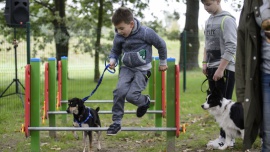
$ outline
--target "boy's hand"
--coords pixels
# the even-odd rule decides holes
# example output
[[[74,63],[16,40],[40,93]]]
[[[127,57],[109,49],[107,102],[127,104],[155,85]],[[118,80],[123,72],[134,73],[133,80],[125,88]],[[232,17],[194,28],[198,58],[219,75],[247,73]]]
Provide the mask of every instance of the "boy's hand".
[[[159,71],[166,71],[168,67],[167,65],[160,65],[159,67]]]
[[[219,68],[218,68],[215,73],[213,77],[213,80],[216,81],[221,80],[219,79],[223,78],[224,74],[224,70],[222,70]]]
[[[113,70],[115,69],[115,63],[111,62],[110,61],[110,65],[109,68]]]
[[[207,76],[207,64],[203,64],[203,66],[202,70],[203,74]]]
[[[267,39],[267,42],[270,43],[270,19],[267,19],[263,21],[262,26],[261,26],[264,31],[265,31],[265,35]]]

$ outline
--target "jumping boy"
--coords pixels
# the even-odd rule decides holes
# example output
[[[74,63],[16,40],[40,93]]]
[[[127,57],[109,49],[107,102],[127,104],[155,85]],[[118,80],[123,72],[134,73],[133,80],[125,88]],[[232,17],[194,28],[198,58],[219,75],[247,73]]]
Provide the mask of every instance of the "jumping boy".
[[[112,17],[112,22],[115,28],[116,33],[114,38],[113,45],[111,52],[109,56],[110,60],[110,68],[114,69],[118,61],[121,54],[124,53],[121,60],[123,64],[121,67],[117,86],[113,93],[114,98],[113,99],[112,116],[113,124],[110,125],[107,131],[107,135],[116,135],[121,129],[121,121],[123,117],[124,113],[124,105],[126,100],[134,105],[138,107],[136,113],[137,117],[142,117],[147,111],[149,107],[150,103],[150,97],[147,95],[142,95],[141,92],[146,88],[148,80],[151,74],[150,70],[152,66],[151,67],[152,55],[152,45],[158,50],[160,62],[159,69],[161,71],[167,71],[167,50],[165,41],[159,36],[158,36],[156,32],[150,28],[145,26],[142,26],[138,20],[134,18],[132,13],[129,9],[124,7],[119,7],[114,13]]]

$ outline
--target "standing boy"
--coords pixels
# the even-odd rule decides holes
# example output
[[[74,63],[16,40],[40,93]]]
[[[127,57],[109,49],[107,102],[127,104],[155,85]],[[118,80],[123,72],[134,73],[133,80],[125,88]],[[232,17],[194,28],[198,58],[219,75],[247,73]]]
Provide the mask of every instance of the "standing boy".
[[[236,52],[237,26],[236,25],[235,18],[228,12],[222,10],[221,5],[221,0],[200,0],[204,5],[205,10],[211,15],[206,22],[205,29],[205,45],[203,63],[203,72],[206,76],[208,80],[210,91],[215,87],[219,88],[223,94],[223,97],[227,99],[231,99],[233,92],[235,79],[234,77],[235,65],[235,61],[234,57]],[[220,136],[216,139],[208,142],[207,146],[216,149],[223,146],[225,141],[226,135],[223,129],[221,127],[220,132]],[[233,146],[234,142],[233,140],[229,146]]]
[[[112,22],[115,28],[116,33],[114,38],[113,45],[109,58],[110,58],[110,68],[114,69],[118,61],[121,54],[123,53],[122,61],[123,65],[120,70],[119,78],[117,86],[113,93],[114,98],[113,99],[112,116],[113,124],[110,125],[107,131],[107,135],[116,135],[121,129],[121,121],[123,117],[124,113],[124,105],[126,100],[134,105],[138,106],[136,113],[137,117],[142,117],[147,111],[149,107],[150,103],[150,97],[147,95],[142,95],[141,93],[146,87],[148,79],[151,75],[150,68],[151,70],[152,52],[152,45],[158,50],[160,62],[159,71],[167,71],[167,54],[166,43],[162,38],[158,36],[156,32],[150,28],[145,26],[142,26],[138,20],[134,18],[132,13],[129,9],[124,7],[119,7],[115,12],[112,17]]]

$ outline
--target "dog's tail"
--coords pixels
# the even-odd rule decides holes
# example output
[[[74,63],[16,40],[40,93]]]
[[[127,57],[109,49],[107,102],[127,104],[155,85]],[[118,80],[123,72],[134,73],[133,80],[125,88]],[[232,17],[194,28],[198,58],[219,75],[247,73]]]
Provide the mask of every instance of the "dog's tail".
[[[97,107],[95,111],[98,113],[100,109],[100,107]]]

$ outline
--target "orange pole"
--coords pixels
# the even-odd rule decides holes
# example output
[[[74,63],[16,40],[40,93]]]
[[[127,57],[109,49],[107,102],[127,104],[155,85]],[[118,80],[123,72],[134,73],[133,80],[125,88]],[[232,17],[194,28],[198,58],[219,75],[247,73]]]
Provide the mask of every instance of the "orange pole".
[[[180,71],[179,69],[179,65],[175,65],[175,113],[176,111],[175,117],[176,121],[175,119],[176,127],[176,137],[179,137],[180,131],[180,102],[179,104],[180,99],[180,95],[179,80]]]
[[[25,106],[24,104],[25,108],[25,123],[24,128],[26,138],[27,137],[31,136],[30,135],[28,128],[30,125],[30,65],[28,65],[30,64],[26,65],[25,70]]]
[[[162,117],[165,118],[166,114],[166,73],[163,71],[161,76],[162,78],[161,82],[162,84]]]
[[[44,88],[45,101],[44,108],[45,112],[44,116],[45,114],[44,118],[47,119],[48,117],[48,113],[47,113],[49,105],[49,64],[47,63],[45,63],[45,90]]]
[[[58,97],[57,106],[58,107],[60,107],[61,106],[62,94],[61,95],[62,91],[62,62],[60,61],[58,61],[58,92],[57,97],[58,95],[57,99]]]

